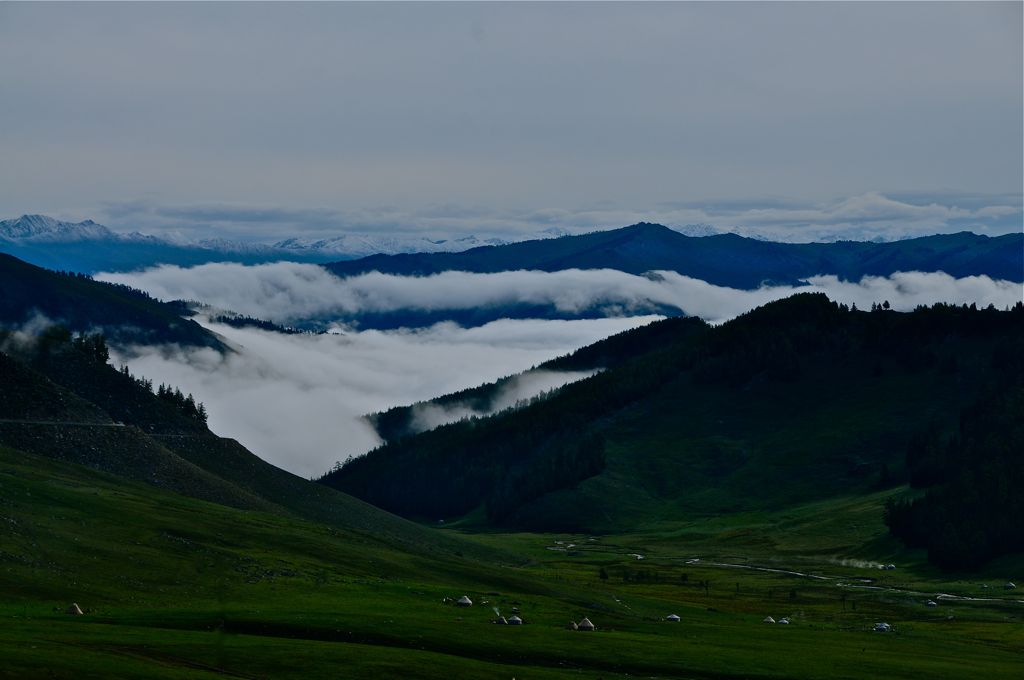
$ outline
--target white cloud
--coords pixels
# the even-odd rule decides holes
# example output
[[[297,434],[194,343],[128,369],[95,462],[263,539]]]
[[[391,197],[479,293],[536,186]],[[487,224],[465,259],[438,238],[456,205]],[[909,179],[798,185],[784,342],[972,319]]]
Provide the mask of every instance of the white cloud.
[[[991,303],[1001,308],[1020,300],[1020,285],[979,276],[956,279],[943,273],[898,273],[888,277],[868,277],[854,284],[826,275],[811,278],[808,287],[774,286],[747,291],[718,286],[673,272],[661,271],[643,277],[615,270],[512,271],[486,274],[451,271],[425,277],[398,276],[376,272],[342,279],[315,265],[276,263],[267,265],[209,264],[188,269],[165,265],[141,272],[99,275],[101,279],[135,286],[163,299],[183,298],[199,300],[218,307],[283,323],[293,323],[312,318],[343,320],[350,315],[367,312],[459,310],[513,304],[552,304],[561,312],[576,312],[598,306],[610,316],[627,316],[652,304],[676,307],[685,313],[718,323],[766,302],[800,291],[821,291],[838,300],[863,305],[888,299],[896,309],[911,309],[916,305],[941,301]]]
[[[259,456],[285,469],[307,476],[322,473],[335,461],[365,452],[380,443],[374,430],[361,418],[365,414],[449,393],[513,374],[612,334],[652,321],[654,316],[580,321],[497,321],[478,328],[464,329],[449,323],[418,331],[365,332],[323,335],[287,335],[206,323],[207,327],[224,336],[237,351],[223,355],[208,349],[169,347],[133,347],[112,357],[114,364],[127,363],[135,374],[176,385],[207,405],[211,430],[221,435],[236,438]],[[549,377],[535,384],[520,385],[509,397],[528,397],[531,389],[549,389],[556,382]]]
[[[974,276],[955,278],[943,273],[899,272],[887,277],[865,277],[858,282],[843,281],[834,276],[820,276],[809,279],[815,289],[827,293],[831,299],[849,304],[855,303],[861,308],[868,308],[875,302],[889,301],[893,308],[900,311],[908,311],[920,305],[929,305],[939,302],[962,304],[976,304],[983,307],[991,304],[1000,309],[1012,306],[1023,299],[1024,289],[1020,283],[992,279],[986,276]]]
[[[460,402],[449,404],[425,403],[417,404],[412,410],[411,428],[417,432],[432,429],[446,423],[454,422],[465,418],[486,416],[518,406],[522,402],[550,392],[567,384],[590,377],[598,372],[597,370],[577,371],[564,371],[532,370],[513,377],[500,387],[487,409],[478,409],[468,402]]]

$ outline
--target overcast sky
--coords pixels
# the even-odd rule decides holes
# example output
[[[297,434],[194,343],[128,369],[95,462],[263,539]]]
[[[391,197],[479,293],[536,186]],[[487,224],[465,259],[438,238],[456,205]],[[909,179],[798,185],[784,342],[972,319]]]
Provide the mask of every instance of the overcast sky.
[[[0,8],[0,218],[32,212],[103,222],[115,228],[251,239],[361,231],[497,234],[619,226],[645,218],[678,226],[698,222],[797,240],[842,236],[888,237],[964,229],[998,234],[1022,229],[1022,4],[953,3],[625,4],[2,4]]]

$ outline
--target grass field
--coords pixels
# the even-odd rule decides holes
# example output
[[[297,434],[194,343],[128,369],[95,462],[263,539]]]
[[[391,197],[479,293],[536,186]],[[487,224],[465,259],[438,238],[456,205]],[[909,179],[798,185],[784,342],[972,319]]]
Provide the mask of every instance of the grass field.
[[[0,677],[173,677],[520,678],[602,677],[713,678],[908,678],[1019,677],[1024,646],[1024,597],[1001,588],[1023,565],[1010,560],[971,577],[942,576],[883,536],[879,511],[886,493],[817,503],[770,514],[750,514],[657,525],[628,536],[604,536],[443,532],[445,546],[454,538],[494,550],[466,550],[474,559],[423,547],[399,551],[375,536],[261,512],[237,510],[169,493],[75,466],[3,449],[0,458]],[[527,624],[521,627],[493,625],[494,606],[508,617],[516,607]],[[570,631],[565,625],[586,615],[599,627],[595,633]],[[442,601],[464,594],[477,604],[464,610]],[[73,601],[88,612],[79,618],[61,613]],[[761,623],[767,615],[792,618],[789,626]],[[877,620],[893,624],[892,634],[870,632]],[[867,564],[892,561],[900,568],[884,572]],[[957,600],[938,597],[942,593],[992,600]],[[662,620],[670,612],[682,617],[678,624]]]

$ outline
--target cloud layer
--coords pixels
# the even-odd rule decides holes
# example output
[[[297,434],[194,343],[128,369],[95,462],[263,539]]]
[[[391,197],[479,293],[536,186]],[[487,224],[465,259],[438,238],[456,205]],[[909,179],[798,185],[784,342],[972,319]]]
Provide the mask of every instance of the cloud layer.
[[[486,416],[516,407],[523,402],[548,393],[566,384],[590,377],[598,372],[597,370],[583,371],[566,371],[532,370],[513,377],[499,389],[493,398],[488,409],[481,410],[466,402],[448,404],[424,403],[416,405],[412,410],[411,430],[417,432],[429,430],[444,424],[454,422],[465,418]]]
[[[904,272],[887,277],[867,277],[856,283],[825,275],[811,278],[808,287],[776,286],[747,291],[718,286],[672,272],[656,272],[643,277],[614,270],[513,271],[485,274],[451,271],[425,277],[399,276],[374,272],[342,280],[316,265],[281,263],[251,266],[218,262],[189,268],[166,265],[135,273],[100,274],[97,278],[138,287],[160,298],[200,300],[216,307],[291,325],[308,319],[339,320],[364,312],[456,310],[515,304],[551,304],[559,311],[570,313],[598,307],[611,316],[624,316],[658,305],[674,307],[687,314],[718,323],[766,302],[799,292],[821,291],[835,300],[864,307],[886,300],[899,311],[940,301],[1008,307],[1020,299],[1021,285],[980,276],[957,279],[943,273]]]
[[[288,335],[203,322],[208,328],[220,334],[238,351],[224,355],[212,350],[174,347],[133,347],[112,357],[113,364],[128,363],[133,373],[181,387],[207,405],[211,430],[238,439],[260,457],[300,475],[311,476],[325,472],[335,461],[366,452],[380,442],[363,415],[474,386],[513,374],[612,334],[652,321],[652,317],[573,321],[499,321],[467,330],[445,323],[424,330],[313,335]],[[507,395],[511,400],[526,398],[580,376],[568,373],[561,378],[550,375],[519,385]],[[447,419],[441,414],[431,415],[438,423]]]

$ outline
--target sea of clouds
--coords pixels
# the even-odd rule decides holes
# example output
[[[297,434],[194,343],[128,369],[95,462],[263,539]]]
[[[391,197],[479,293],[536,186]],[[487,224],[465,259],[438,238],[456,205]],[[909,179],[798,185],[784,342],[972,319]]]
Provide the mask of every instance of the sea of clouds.
[[[718,286],[670,271],[660,271],[641,276],[610,269],[481,273],[450,271],[424,277],[403,276],[373,272],[343,279],[316,265],[281,262],[254,266],[230,263],[206,264],[189,268],[163,265],[139,272],[98,274],[97,279],[138,287],[160,298],[198,300],[216,307],[287,324],[313,318],[339,318],[366,312],[457,310],[517,304],[550,304],[562,312],[576,312],[597,307],[620,316],[655,305],[669,306],[717,324],[762,304],[800,292],[823,292],[835,300],[863,308],[887,300],[897,310],[910,310],[919,305],[937,302],[993,304],[1002,309],[1021,299],[1021,284],[978,276],[955,278],[943,273],[902,272],[886,277],[866,277],[852,283],[827,274],[809,278],[806,286],[767,286],[749,291]]]
[[[957,279],[942,273],[907,272],[846,282],[830,275],[811,277],[805,286],[768,286],[749,291],[717,286],[672,272],[655,272],[643,277],[612,270],[514,271],[490,274],[447,272],[424,278],[373,273],[342,279],[315,265],[278,263],[262,265],[208,264],[190,268],[162,266],[135,273],[100,274],[97,278],[141,288],[162,299],[194,299],[219,308],[287,324],[310,319],[337,319],[341,329],[349,316],[363,312],[411,310],[452,310],[523,303],[550,304],[564,313],[599,307],[612,316],[586,320],[501,320],[468,329],[449,322],[419,329],[345,331],[318,335],[290,335],[199,321],[225,339],[236,351],[224,355],[213,350],[172,347],[132,347],[115,354],[114,361],[127,363],[134,373],[179,386],[207,405],[213,431],[236,438],[268,461],[305,476],[321,474],[336,461],[368,451],[381,442],[362,415],[427,399],[511,375],[618,332],[653,321],[653,316],[631,316],[632,311],[662,304],[718,324],[768,302],[800,292],[821,291],[834,300],[864,308],[886,300],[897,311],[939,301],[1005,308],[1021,300],[1021,285],[982,276]],[[513,383],[498,406],[508,406],[587,375],[547,373]],[[424,428],[476,413],[463,408],[426,409],[417,412]]]
[[[470,329],[446,323],[425,329],[290,335],[212,323],[200,317],[201,324],[222,336],[235,351],[224,354],[208,348],[134,346],[112,352],[114,365],[127,364],[133,373],[180,387],[207,405],[211,430],[237,439],[265,460],[303,476],[317,476],[348,456],[363,454],[381,442],[364,415],[471,387],[514,374],[618,332],[647,323],[656,317],[631,317],[573,321],[501,320]],[[514,382],[496,402],[495,408],[504,408],[588,374],[544,372],[534,378]],[[458,408],[422,411],[423,427],[429,427],[479,413]]]

